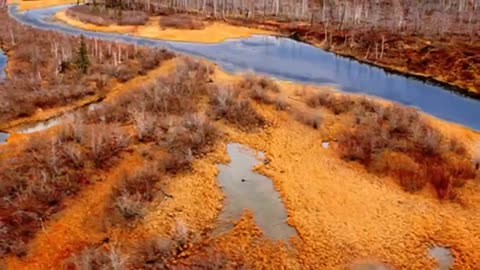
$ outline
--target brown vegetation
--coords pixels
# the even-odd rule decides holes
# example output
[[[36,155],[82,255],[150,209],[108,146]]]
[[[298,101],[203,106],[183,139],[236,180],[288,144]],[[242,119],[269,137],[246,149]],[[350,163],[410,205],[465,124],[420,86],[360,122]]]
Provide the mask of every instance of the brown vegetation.
[[[455,197],[454,187],[462,186],[466,180],[475,178],[475,169],[463,144],[452,138],[447,138],[425,121],[415,109],[403,107],[397,104],[385,105],[367,98],[328,92],[319,92],[307,96],[306,103],[311,107],[324,106],[336,114],[352,113],[352,127],[341,133],[338,140],[340,153],[343,158],[350,160],[356,160],[365,165],[370,171],[394,176],[407,191],[416,191],[421,189],[428,183],[432,184],[440,198]]]
[[[0,11],[0,43],[9,56],[10,65],[7,78],[0,86],[0,122],[5,122],[16,118],[29,116],[33,114],[39,109],[46,109],[69,104],[88,96],[97,96],[101,98],[115,79],[122,82],[143,74],[157,66],[164,60],[172,58],[173,54],[164,50],[150,49],[104,41],[85,39],[89,62],[86,74],[78,71],[75,64],[80,44],[79,38],[52,32],[46,32],[21,25],[8,17],[5,11]],[[37,36],[42,36],[41,40]]]
[[[77,6],[74,6],[66,10],[66,14],[71,17],[79,20],[85,23],[89,23],[97,25],[109,25],[113,24],[124,25],[142,25],[146,24],[148,20],[148,16],[145,12],[141,11],[126,10],[109,8],[105,8],[104,6],[94,5],[93,6],[87,5],[81,5]]]
[[[199,30],[205,28],[205,23],[200,19],[195,16],[190,15],[186,14],[174,14],[176,15],[162,16],[160,19],[159,24],[160,22],[160,27],[165,28],[190,29],[188,30]]]
[[[110,200],[107,204],[107,208],[110,212],[109,216],[109,220],[114,224],[120,221],[130,221],[144,216],[147,203],[152,201],[159,189],[156,184],[159,182],[164,170],[156,163],[147,163],[143,168],[130,172],[124,172],[121,176],[118,186],[114,188]]]
[[[0,186],[0,207],[1,227],[0,256],[9,253],[13,253],[17,255],[25,255],[26,251],[25,245],[49,218],[53,214],[62,209],[62,202],[64,198],[73,196],[84,186],[90,183],[95,178],[97,166],[105,169],[115,165],[114,160],[127,145],[127,137],[120,129],[106,125],[86,126],[77,122],[75,127],[64,126],[60,132],[51,138],[39,137],[32,137],[22,152],[15,156],[3,160],[0,164],[0,178],[3,182]],[[103,130],[102,134],[94,133],[99,129]],[[97,138],[101,134],[102,140]]]
[[[253,108],[250,101],[244,97],[242,97],[239,90],[227,87],[220,87],[211,92],[210,103],[212,107],[210,113],[212,117],[218,120],[220,119],[224,119],[229,123],[233,124],[242,130],[249,130],[261,127],[266,124],[266,120],[258,113]]]

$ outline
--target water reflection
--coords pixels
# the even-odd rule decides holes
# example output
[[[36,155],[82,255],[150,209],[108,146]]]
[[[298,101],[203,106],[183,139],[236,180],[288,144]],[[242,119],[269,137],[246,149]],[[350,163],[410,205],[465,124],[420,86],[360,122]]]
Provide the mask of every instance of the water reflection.
[[[480,107],[477,101],[452,92],[445,88],[395,74],[388,74],[384,70],[354,61],[290,39],[267,36],[256,36],[246,39],[228,40],[224,42],[215,44],[200,44],[184,42],[174,42],[135,37],[121,34],[86,31],[46,19],[61,10],[69,6],[60,6],[26,12],[17,12],[17,6],[9,6],[9,12],[21,22],[40,28],[57,30],[72,34],[82,34],[86,36],[151,46],[162,46],[178,52],[207,58],[216,62],[229,72],[245,71],[250,70],[284,79],[305,83],[320,84],[336,84],[343,91],[373,95],[401,103],[405,105],[414,106],[432,115],[480,130],[480,123],[477,119],[480,114]]]
[[[253,151],[240,144],[231,143],[226,147],[231,160],[230,164],[224,165],[218,165],[220,172],[217,178],[226,196],[224,207],[219,219],[223,221],[240,218],[243,211],[246,209],[253,211],[255,221],[267,237],[280,240],[286,240],[295,234],[295,230],[286,223],[287,213],[278,193],[274,188],[271,180],[264,176],[251,171],[255,164],[259,163],[259,160],[255,158]]]

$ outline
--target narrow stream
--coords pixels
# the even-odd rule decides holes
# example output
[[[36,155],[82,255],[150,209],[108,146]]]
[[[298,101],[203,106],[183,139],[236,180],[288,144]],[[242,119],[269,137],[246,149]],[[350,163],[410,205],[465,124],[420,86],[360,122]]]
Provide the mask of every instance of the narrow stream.
[[[261,161],[255,157],[255,152],[243,145],[233,143],[227,144],[227,151],[232,161],[226,165],[218,165],[220,172],[217,178],[226,196],[224,208],[219,218],[221,222],[227,222],[232,220],[238,220],[245,209],[253,211],[255,221],[267,237],[277,240],[287,240],[296,234],[295,230],[286,223],[287,213],[278,193],[274,188],[271,180],[264,176],[253,172],[252,168]],[[259,153],[260,158],[264,153]],[[228,226],[222,229],[227,230]]]
[[[0,81],[4,80],[6,77],[6,73],[5,71],[7,63],[7,57],[6,55],[0,47]]]
[[[2,49],[0,47],[0,82],[6,78],[6,74],[5,71],[7,63],[7,57],[4,53]],[[9,136],[9,133],[4,132],[0,132],[0,144],[5,144]]]
[[[51,127],[58,125],[64,118],[68,116],[69,115],[63,115],[61,116],[52,118],[48,120],[39,122],[24,126],[17,130],[16,129],[16,133],[23,134],[29,134],[45,130]]]
[[[182,42],[175,42],[130,36],[125,34],[106,33],[83,30],[51,20],[52,15],[61,10],[66,9],[68,5],[52,7],[24,12],[17,12],[17,5],[9,5],[9,13],[20,22],[42,29],[53,30],[76,35],[82,34],[88,37],[112,40],[149,46],[160,46],[178,52],[194,56],[204,57],[217,63],[224,69],[230,72],[246,71],[250,70],[279,78],[303,83],[316,84],[333,84],[343,91],[366,94],[376,96],[418,108],[425,112],[446,120],[458,123],[480,131],[480,122],[477,117],[480,113],[479,101],[458,94],[447,88],[434,85],[415,79],[388,73],[382,69],[345,58],[309,45],[288,39],[269,36],[255,36],[244,39],[229,40],[215,44],[205,44]]]

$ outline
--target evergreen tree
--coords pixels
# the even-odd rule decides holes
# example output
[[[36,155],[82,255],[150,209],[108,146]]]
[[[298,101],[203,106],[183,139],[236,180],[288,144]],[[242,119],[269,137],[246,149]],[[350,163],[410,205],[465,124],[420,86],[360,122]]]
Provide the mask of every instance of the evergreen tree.
[[[79,70],[83,73],[85,74],[87,71],[90,64],[90,62],[88,56],[87,48],[85,42],[84,37],[85,36],[81,35],[80,40],[80,46],[77,53],[77,58],[75,63],[78,69]]]

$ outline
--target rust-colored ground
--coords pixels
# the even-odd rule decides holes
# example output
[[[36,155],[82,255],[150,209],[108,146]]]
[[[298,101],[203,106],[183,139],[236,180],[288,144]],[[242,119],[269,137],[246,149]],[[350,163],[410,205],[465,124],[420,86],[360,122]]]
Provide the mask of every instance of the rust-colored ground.
[[[8,269],[59,269],[65,259],[85,246],[98,243],[108,236],[111,243],[121,243],[127,247],[151,235],[169,236],[178,223],[184,224],[190,231],[198,233],[211,229],[221,208],[222,193],[215,179],[217,172],[216,163],[229,161],[225,151],[228,141],[238,142],[264,152],[270,161],[269,165],[260,165],[255,169],[270,177],[282,197],[288,212],[288,223],[297,230],[298,236],[292,239],[293,249],[289,249],[280,243],[271,242],[263,238],[250,213],[246,213],[231,231],[208,242],[227,253],[230,258],[242,259],[259,269],[340,269],[349,267],[357,262],[372,261],[385,263],[396,269],[434,269],[434,261],[427,256],[427,250],[430,245],[444,245],[452,248],[455,259],[454,269],[478,269],[480,261],[480,230],[477,225],[480,221],[480,187],[477,179],[459,189],[458,199],[454,202],[437,200],[433,190],[427,189],[417,194],[406,193],[391,179],[370,174],[359,165],[341,160],[335,152],[335,134],[341,131],[344,118],[324,112],[323,127],[319,130],[315,130],[296,121],[286,112],[275,111],[272,106],[256,105],[258,109],[270,123],[265,129],[250,133],[241,132],[219,121],[218,126],[225,132],[224,140],[216,144],[212,152],[194,162],[192,171],[173,176],[166,181],[165,191],[174,197],[152,202],[147,216],[132,228],[110,228],[103,223],[104,206],[120,172],[124,170],[131,170],[145,162],[145,158],[139,154],[149,149],[136,149],[130,154],[126,154],[118,166],[103,175],[100,181],[91,185],[67,202],[67,208],[46,224],[31,243],[29,253],[25,258],[7,258]],[[461,126],[451,124],[424,115],[448,135],[456,136],[470,146],[480,139],[478,134]],[[282,94],[288,96],[292,106],[301,106],[298,88],[308,90],[311,86],[305,87],[286,82],[280,82]],[[215,82],[232,82],[238,80],[239,76],[229,75],[216,70]],[[15,149],[24,136],[10,142],[5,147]],[[187,257],[201,251],[194,247],[185,251],[182,256]],[[332,140],[332,147],[326,150],[319,143],[323,140]]]

